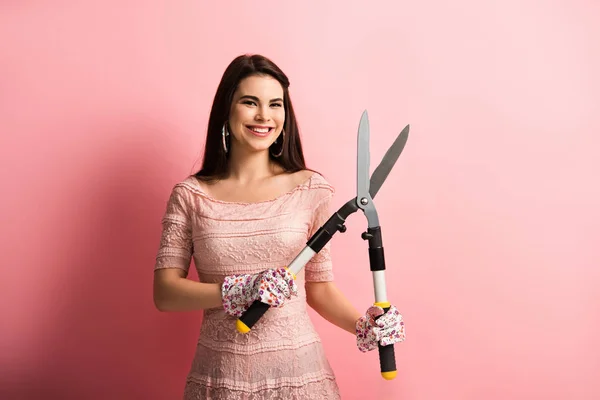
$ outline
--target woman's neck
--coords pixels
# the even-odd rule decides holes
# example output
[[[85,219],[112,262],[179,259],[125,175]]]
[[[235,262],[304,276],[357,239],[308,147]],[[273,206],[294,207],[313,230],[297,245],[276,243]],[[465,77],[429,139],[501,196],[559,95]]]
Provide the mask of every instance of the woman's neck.
[[[244,153],[232,151],[229,159],[228,178],[243,184],[249,183],[271,177],[279,173],[281,168],[271,161],[267,150],[260,152],[244,152]]]

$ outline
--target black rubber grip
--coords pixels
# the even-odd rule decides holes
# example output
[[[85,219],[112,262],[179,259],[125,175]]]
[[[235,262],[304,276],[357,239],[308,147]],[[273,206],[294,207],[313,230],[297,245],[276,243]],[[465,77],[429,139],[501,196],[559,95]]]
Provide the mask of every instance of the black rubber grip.
[[[385,258],[382,240],[381,227],[372,227],[367,230],[365,238],[368,238],[369,244],[369,253],[370,267],[371,271],[380,271],[386,269],[385,262]]]
[[[385,346],[379,345],[379,349],[380,369],[382,373],[396,371],[395,353],[393,344]]]
[[[378,347],[379,352],[380,368],[381,373],[394,372],[396,371],[396,364],[394,346],[393,344],[382,346],[380,343]],[[387,313],[390,307],[385,307],[383,311]],[[374,319],[381,318],[384,314]]]
[[[266,312],[270,307],[270,305],[263,303],[256,299],[251,305],[242,315],[239,319],[242,322],[249,328],[251,329],[254,325]]]
[[[369,248],[369,252],[370,270],[375,271],[385,270],[386,268],[385,263],[385,259],[384,250],[382,246],[377,248]]]

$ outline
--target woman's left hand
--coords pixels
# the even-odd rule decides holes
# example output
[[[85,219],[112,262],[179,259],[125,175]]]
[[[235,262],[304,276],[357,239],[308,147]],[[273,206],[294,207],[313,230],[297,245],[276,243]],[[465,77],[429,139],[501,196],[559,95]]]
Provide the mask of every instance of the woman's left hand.
[[[378,348],[379,343],[383,346],[405,341],[405,329],[403,319],[396,307],[392,305],[388,311],[384,314],[383,308],[376,306],[371,306],[367,311],[365,315],[359,318],[356,322],[356,337],[358,349],[362,352],[367,352]]]

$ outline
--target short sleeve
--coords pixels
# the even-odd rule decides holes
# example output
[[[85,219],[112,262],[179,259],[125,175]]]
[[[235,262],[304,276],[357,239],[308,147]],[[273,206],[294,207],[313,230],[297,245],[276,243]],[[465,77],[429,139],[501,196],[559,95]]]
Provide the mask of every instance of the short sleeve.
[[[189,194],[184,187],[176,185],[173,189],[167,204],[165,213],[162,220],[162,231],[159,248],[156,258],[155,269],[172,268],[178,268],[188,272],[191,260],[193,247],[192,240],[192,227],[189,199]]]
[[[305,282],[324,282],[333,281],[334,276],[331,255],[331,240],[305,265]],[[324,225],[330,217],[330,206],[333,195],[333,191],[328,190],[326,196],[319,199],[313,212],[309,238],[313,236],[316,231]]]

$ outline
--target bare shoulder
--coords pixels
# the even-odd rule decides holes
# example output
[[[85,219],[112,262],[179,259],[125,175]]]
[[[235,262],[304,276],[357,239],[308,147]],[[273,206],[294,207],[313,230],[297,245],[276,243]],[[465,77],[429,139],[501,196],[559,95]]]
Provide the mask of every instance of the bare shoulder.
[[[311,190],[315,190],[327,192],[333,194],[335,190],[332,184],[327,180],[325,176],[318,172],[313,170],[304,170],[293,173],[296,185],[304,185],[308,186]]]
[[[310,180],[314,173],[313,171],[309,170],[301,170],[291,174],[290,177],[295,187],[296,186],[297,186],[307,182]]]

